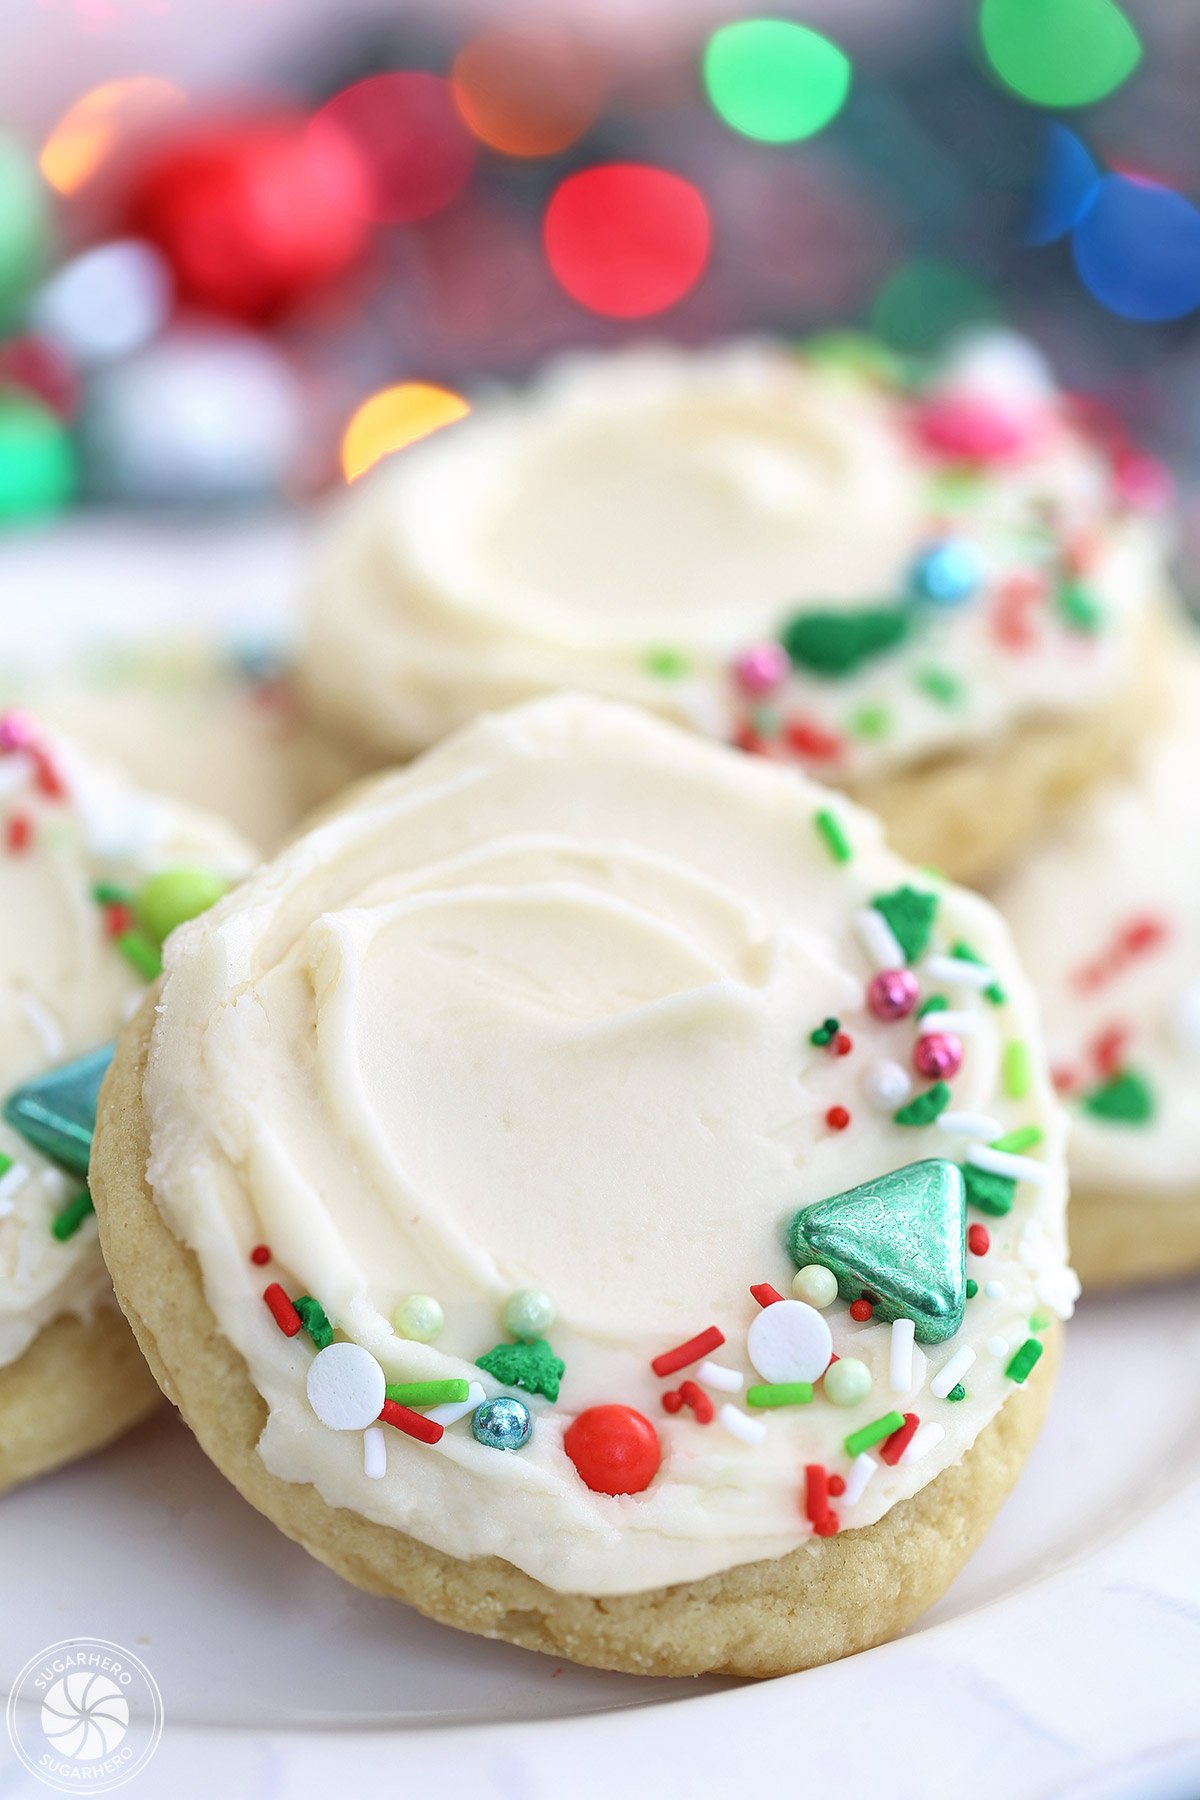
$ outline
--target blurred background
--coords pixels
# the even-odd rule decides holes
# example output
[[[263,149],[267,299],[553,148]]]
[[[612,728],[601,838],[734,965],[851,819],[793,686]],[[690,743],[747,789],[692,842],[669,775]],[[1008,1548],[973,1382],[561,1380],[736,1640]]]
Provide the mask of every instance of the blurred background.
[[[30,641],[43,614],[100,629],[135,597],[156,625],[169,626],[177,593],[199,584],[223,629],[270,617],[301,571],[296,513],[357,479],[372,463],[464,415],[490,382],[519,378],[556,350],[662,335],[693,343],[751,329],[785,336],[869,329],[899,358],[923,357],[962,327],[997,321],[1030,333],[1128,456],[1130,482],[1162,483],[1134,442],[1166,459],[1182,488],[1181,579],[1190,590],[1200,527],[1200,138],[1193,99],[1200,68],[1200,9],[1190,0],[838,0],[762,12],[698,0],[380,5],[368,0],[8,0],[0,113],[0,648]]]

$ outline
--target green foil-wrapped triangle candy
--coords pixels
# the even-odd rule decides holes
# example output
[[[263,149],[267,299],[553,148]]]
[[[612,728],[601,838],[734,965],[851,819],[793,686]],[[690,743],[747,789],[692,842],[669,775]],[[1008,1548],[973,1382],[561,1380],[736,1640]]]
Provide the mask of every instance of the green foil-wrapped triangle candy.
[[[114,1046],[110,1045],[38,1077],[14,1091],[4,1103],[3,1117],[24,1139],[49,1160],[71,1174],[87,1175],[100,1084],[113,1056]]]
[[[796,1213],[788,1229],[788,1249],[799,1267],[819,1263],[835,1274],[842,1297],[854,1301],[866,1292],[875,1298],[875,1316],[885,1320],[912,1318],[918,1342],[941,1343],[961,1328],[965,1306],[966,1206],[964,1181],[959,1165],[939,1158],[912,1163]]]

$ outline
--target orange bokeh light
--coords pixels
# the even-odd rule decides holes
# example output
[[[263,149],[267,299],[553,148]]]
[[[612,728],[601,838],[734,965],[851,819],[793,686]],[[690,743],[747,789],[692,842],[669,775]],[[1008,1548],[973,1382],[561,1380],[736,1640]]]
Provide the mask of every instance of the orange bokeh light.
[[[167,79],[151,75],[138,75],[114,80],[88,91],[68,109],[46,138],[39,155],[39,168],[46,182],[60,194],[72,195],[91,177],[126,132],[157,113],[182,105],[187,100],[183,89]]]
[[[460,394],[434,384],[415,381],[402,383],[377,392],[359,405],[344,431],[341,448],[342,470],[347,483],[355,481],[383,458],[468,415],[471,406]]]
[[[453,94],[460,114],[477,137],[491,148],[519,158],[551,155],[576,142],[596,119],[603,100],[605,80],[596,50],[570,33],[541,25],[536,28],[503,27],[474,36],[457,54],[452,67]]]

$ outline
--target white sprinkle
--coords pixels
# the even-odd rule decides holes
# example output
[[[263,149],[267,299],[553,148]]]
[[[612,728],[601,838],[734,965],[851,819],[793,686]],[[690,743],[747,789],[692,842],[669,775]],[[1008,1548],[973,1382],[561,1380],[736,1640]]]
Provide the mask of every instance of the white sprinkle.
[[[370,1426],[363,1432],[363,1460],[364,1474],[371,1479],[381,1479],[386,1475],[387,1465],[387,1451],[385,1433],[377,1426]]]
[[[911,1464],[920,1460],[940,1443],[945,1435],[944,1426],[934,1422],[928,1422],[920,1426],[899,1459],[902,1464]]]
[[[487,1397],[483,1384],[471,1380],[466,1400],[447,1402],[423,1410],[423,1416],[445,1426],[455,1423],[482,1404]]]
[[[1007,1357],[1009,1350],[1009,1343],[1004,1337],[997,1335],[989,1338],[986,1345],[987,1350],[993,1357],[1000,1358]]]
[[[970,1035],[979,1029],[980,1019],[977,1014],[945,1009],[936,1009],[926,1013],[916,1021],[918,1036],[924,1036],[944,1032],[959,1035]]]
[[[15,1162],[0,1178],[0,1216],[5,1216],[13,1211],[13,1196],[29,1178],[29,1169],[19,1162]]]
[[[16,1003],[39,1042],[40,1046],[50,1062],[62,1061],[65,1057],[65,1039],[60,1025],[48,1008],[35,995],[19,989],[15,994]]]
[[[913,1319],[899,1318],[892,1322],[890,1345],[890,1384],[892,1393],[904,1395],[911,1391],[913,1380],[913,1354],[915,1339],[915,1325]]]
[[[847,1506],[856,1504],[879,1467],[878,1462],[866,1452],[862,1452],[854,1460],[845,1479],[844,1501]]]
[[[986,1141],[1002,1135],[1003,1127],[999,1122],[986,1115],[967,1112],[946,1111],[941,1114],[936,1122],[939,1129],[951,1134],[968,1136]]]
[[[1006,1292],[1005,1284],[998,1280],[989,1280],[984,1287],[984,1292],[986,1297],[993,1300],[1003,1298]]]
[[[1200,980],[1183,988],[1177,997],[1174,1010],[1174,1032],[1179,1047],[1186,1051],[1200,1052]]]
[[[904,951],[883,916],[874,907],[865,907],[853,915],[853,924],[861,945],[877,969],[884,970],[903,968],[907,962]]]
[[[738,1392],[743,1388],[745,1378],[742,1373],[707,1359],[700,1363],[695,1373],[695,1379],[702,1385],[706,1385],[723,1392]]]
[[[828,1323],[820,1311],[805,1302],[793,1300],[778,1301],[762,1309],[752,1321],[746,1336],[746,1353],[755,1370],[765,1383],[817,1382],[828,1366],[833,1352],[832,1336]]]
[[[989,1145],[974,1146],[968,1151],[966,1160],[974,1166],[988,1172],[1018,1181],[1026,1180],[1040,1186],[1049,1182],[1053,1172],[1048,1165],[1029,1157],[997,1150]]]
[[[888,1059],[880,1059],[868,1066],[863,1083],[867,1099],[873,1107],[884,1113],[891,1113],[908,1099],[912,1091],[912,1081],[901,1065]]]
[[[930,1390],[934,1397],[944,1400],[976,1360],[976,1351],[968,1345],[962,1345],[950,1358],[935,1375],[930,1384]]]
[[[26,785],[32,772],[32,765],[23,752],[0,755],[0,798],[4,798]]]
[[[384,1371],[374,1356],[362,1346],[351,1342],[336,1342],[318,1351],[308,1368],[306,1386],[309,1403],[321,1423],[334,1430],[365,1430],[380,1414],[386,1397]]]
[[[766,1435],[766,1424],[755,1420],[730,1403],[723,1403],[718,1410],[717,1416],[723,1427],[734,1436],[751,1445],[760,1445]]]
[[[925,958],[921,966],[921,973],[925,979],[931,982],[958,983],[981,991],[994,985],[996,977],[990,968],[961,957],[934,954]]]

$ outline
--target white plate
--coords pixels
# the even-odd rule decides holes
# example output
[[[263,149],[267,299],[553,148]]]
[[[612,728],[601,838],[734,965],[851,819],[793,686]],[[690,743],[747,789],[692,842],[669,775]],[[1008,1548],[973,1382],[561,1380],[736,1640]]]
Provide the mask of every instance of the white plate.
[[[772,1683],[653,1682],[583,1670],[447,1630],[347,1587],[258,1517],[209,1466],[184,1429],[167,1412],[100,1457],[7,1497],[0,1507],[0,1671],[6,1682],[41,1648],[72,1635],[102,1636],[138,1653],[161,1685],[168,1722],[154,1761],[128,1793],[180,1800],[434,1794],[513,1796],[513,1800],[760,1793],[787,1783],[788,1794],[891,1800],[1194,1800],[1200,1792],[1200,1312],[1192,1289],[1085,1302],[1073,1324],[1049,1423],[1024,1476],[984,1546],[936,1608],[904,1639],[842,1663]],[[0,553],[0,594],[35,575],[42,596],[75,594],[79,571],[119,568],[122,616],[157,627],[196,617],[212,581],[186,578],[200,560],[167,537],[149,554],[144,537],[131,555],[81,529],[38,545],[29,541]],[[0,1795],[48,1792],[16,1768],[0,1738]],[[168,597],[141,593],[129,571],[172,571]],[[269,573],[256,592],[276,618]]]

